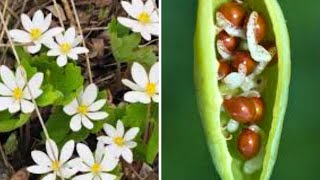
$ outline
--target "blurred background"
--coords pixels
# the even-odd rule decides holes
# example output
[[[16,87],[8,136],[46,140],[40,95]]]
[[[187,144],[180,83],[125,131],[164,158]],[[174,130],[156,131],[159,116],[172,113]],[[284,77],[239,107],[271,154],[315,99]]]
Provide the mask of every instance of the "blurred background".
[[[162,0],[162,76],[163,84],[162,95],[163,99],[162,108],[163,115],[162,136],[162,166],[163,180],[218,180],[219,178],[211,161],[206,145],[196,104],[196,98],[194,94],[193,77],[193,38],[197,0]],[[296,180],[304,179],[309,180],[315,180],[320,179],[320,103],[320,82],[319,78],[320,66],[320,25],[319,14],[320,0],[278,0],[286,18],[291,40],[292,62],[292,76],[289,101],[277,162],[271,180],[281,180],[285,179]]]

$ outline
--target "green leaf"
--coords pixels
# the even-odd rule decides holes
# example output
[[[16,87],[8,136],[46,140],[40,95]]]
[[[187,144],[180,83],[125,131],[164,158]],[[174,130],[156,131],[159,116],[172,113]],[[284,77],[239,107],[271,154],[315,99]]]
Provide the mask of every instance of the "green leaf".
[[[47,129],[50,136],[56,143],[60,143],[66,137],[70,131],[69,123],[70,121],[70,116],[69,116],[63,112],[62,107],[57,107],[59,108],[54,109],[54,111],[50,116],[46,124]]]
[[[64,95],[59,91],[54,89],[52,85],[48,84],[42,87],[43,91],[43,94],[38,98],[37,99],[37,105],[41,107],[47,106],[53,104],[59,99],[63,98]]]
[[[130,30],[124,26],[119,23],[114,16],[111,21],[108,25],[109,32],[112,33],[116,33],[118,37],[122,37],[129,34]]]
[[[158,142],[159,134],[158,125],[159,124],[155,123],[155,127],[154,128],[151,136],[147,145],[146,154],[146,161],[150,164],[151,164],[155,161],[154,160],[158,153]]]
[[[145,127],[145,124],[147,116],[147,105],[138,103],[134,104],[130,104],[126,106],[125,115],[122,119],[123,122],[126,127],[139,127],[140,129],[139,135],[140,134],[144,131]]]
[[[4,145],[4,150],[6,155],[10,155],[16,151],[18,146],[18,142],[17,138],[16,133],[11,133],[6,142]]]
[[[20,114],[19,116],[15,116],[11,115],[8,111],[2,111],[4,112],[0,112],[0,132],[9,132],[18,128],[22,126],[26,123],[27,123],[30,117],[30,114]]]

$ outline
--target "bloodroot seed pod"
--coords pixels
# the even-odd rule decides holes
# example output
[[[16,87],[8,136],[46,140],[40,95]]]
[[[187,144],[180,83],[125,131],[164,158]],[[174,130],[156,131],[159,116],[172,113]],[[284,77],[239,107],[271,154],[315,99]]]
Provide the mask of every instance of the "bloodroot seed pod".
[[[239,39],[236,37],[231,36],[225,31],[221,31],[218,35],[218,40],[221,41],[228,51],[232,52],[233,51],[236,49],[239,43]]]
[[[240,96],[238,97],[234,97],[229,99],[225,99],[223,103],[223,106],[226,112],[235,120],[241,123],[252,123],[256,124],[262,120],[264,110],[264,106],[261,98],[255,97],[244,97]]]
[[[249,52],[243,51],[239,51],[234,54],[232,62],[232,67],[235,71],[242,72],[247,75],[252,73],[254,70],[257,64],[251,57]]]
[[[243,7],[239,4],[234,2],[229,2],[224,4],[217,10],[222,13],[225,18],[232,24],[237,27],[238,27],[242,26],[245,15],[245,11]]]
[[[225,60],[220,60],[219,63],[220,63],[218,73],[219,79],[222,79],[230,73],[231,73],[231,68],[229,62]]]
[[[256,156],[258,153],[260,149],[261,143],[261,138],[259,134],[249,129],[244,129],[242,131],[238,137],[237,142],[237,146],[238,150],[244,159],[250,159]]]

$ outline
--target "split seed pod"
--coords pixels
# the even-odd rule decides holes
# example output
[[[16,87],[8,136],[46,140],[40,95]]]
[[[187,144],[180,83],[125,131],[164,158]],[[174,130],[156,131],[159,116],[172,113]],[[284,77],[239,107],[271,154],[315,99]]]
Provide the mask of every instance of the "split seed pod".
[[[265,143],[261,146],[264,150],[262,154],[263,158],[262,167],[253,174],[246,174],[243,169],[245,162],[241,157],[234,156],[238,153],[236,148],[230,148],[221,129],[223,123],[229,120],[221,115],[221,111],[223,100],[219,91],[218,72],[219,64],[218,59],[218,55],[215,50],[214,42],[216,42],[215,18],[217,11],[221,5],[231,1],[223,0],[198,0],[198,10],[194,44],[195,52],[194,72],[197,98],[200,112],[209,149],[217,171],[223,180],[240,180],[253,179],[266,180],[270,178],[277,154],[287,102],[290,78],[290,55],[289,38],[286,25],[286,22],[279,5],[276,0],[248,0],[243,2],[243,7],[248,7],[247,11],[252,10],[261,13],[268,23],[265,40],[275,42],[277,49],[277,54],[279,59],[278,63],[271,67],[267,67],[263,72],[264,78],[268,80],[262,96],[266,107],[266,111],[261,128],[267,134],[262,138]]]

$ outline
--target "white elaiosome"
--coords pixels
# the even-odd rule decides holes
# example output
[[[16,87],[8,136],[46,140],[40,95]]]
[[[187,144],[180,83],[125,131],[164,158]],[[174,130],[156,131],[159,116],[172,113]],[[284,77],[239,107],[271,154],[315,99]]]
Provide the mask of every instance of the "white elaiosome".
[[[231,133],[233,133],[237,131],[239,128],[239,124],[240,126],[239,122],[232,119],[230,119],[227,124],[227,131]]]
[[[131,18],[122,17],[118,17],[117,20],[123,25],[129,28],[134,32],[140,33],[145,40],[151,40],[151,35],[155,35],[158,36],[159,34],[159,17],[157,8],[152,0],[147,0],[145,4],[144,4],[142,0],[132,0],[132,1],[131,5],[129,2],[125,1],[121,1],[122,6]]]
[[[75,162],[73,162],[77,159],[69,160],[72,156],[74,151],[75,143],[73,140],[68,141],[62,148],[60,156],[59,155],[58,147],[57,147],[56,143],[52,140],[47,140],[46,143],[46,150],[47,154],[41,151],[35,150],[31,152],[32,159],[33,159],[36,164],[27,168],[27,169],[30,173],[37,174],[47,174],[46,176],[41,179],[50,180],[55,180],[57,176],[59,176],[65,178],[69,178],[75,174],[77,173],[77,168],[74,167]]]
[[[157,62],[152,66],[148,75],[143,66],[138,63],[134,63],[132,66],[131,70],[131,74],[134,81],[134,82],[131,81],[127,79],[122,80],[123,84],[127,86],[133,90],[126,93],[125,92],[124,99],[125,101],[133,103],[139,102],[142,103],[147,104],[151,103],[151,99],[155,102],[159,102],[159,63]]]
[[[44,77],[43,73],[36,73],[27,83],[27,78],[25,70],[20,65],[17,69],[15,74],[6,66],[2,65],[0,68],[0,73],[1,79],[3,83],[0,82],[0,111],[8,109],[11,114],[15,113],[21,110],[24,113],[30,113],[34,111],[35,107],[31,101],[32,97],[36,99],[38,97],[44,92],[41,89],[42,82]],[[31,91],[31,96],[28,88],[29,87]],[[27,85],[28,82],[28,87]]]
[[[64,34],[58,34],[55,39],[56,39],[56,43],[55,41],[51,41],[51,42],[46,44],[50,49],[47,54],[49,56],[58,56],[57,60],[57,64],[61,67],[65,66],[67,63],[68,58],[70,58],[73,60],[78,60],[78,55],[81,54],[88,53],[89,51],[87,48],[83,47],[76,47],[80,44],[82,37],[76,35],[76,32],[74,27],[69,27]]]
[[[97,99],[98,93],[98,87],[94,84],[93,83],[88,86],[87,86],[85,90],[81,92],[77,98],[76,98],[70,103],[63,108],[64,112],[68,115],[73,116],[70,122],[70,128],[74,131],[79,131],[82,127],[82,125],[86,127],[88,129],[92,129],[94,126],[92,122],[90,121],[92,120],[96,121],[105,119],[108,115],[108,113],[103,111],[99,111],[106,103],[106,99],[101,99],[97,101],[94,101]]]
[[[104,126],[104,130],[107,135],[108,136],[101,136],[97,138],[99,142],[100,142],[107,145],[107,147],[106,147],[112,154],[118,158],[121,156],[129,163],[132,163],[133,159],[133,155],[131,149],[137,146],[137,143],[133,141],[133,140],[139,132],[139,128],[135,127],[130,129],[125,133],[124,125],[123,124],[121,120],[118,120],[115,129],[112,125],[106,124]]]
[[[238,28],[236,27],[231,23],[227,20],[221,12],[217,12],[216,15],[217,26],[225,30],[229,35],[246,39],[245,35],[245,31],[241,28]]]
[[[110,173],[117,165],[118,163],[118,159],[117,159],[112,155],[104,148],[103,144],[99,143],[98,142],[97,146],[94,156],[93,154],[87,145],[80,143],[78,144],[77,145],[77,151],[79,156],[77,166],[76,164],[77,169],[81,172],[83,172],[86,174],[78,175],[71,179],[76,180],[112,180],[116,179],[116,176]]]
[[[16,29],[10,30],[9,33],[10,37],[16,42],[23,43],[32,43],[35,45],[31,45],[27,47],[28,51],[33,54],[39,52],[42,44],[46,45],[48,42],[52,41],[52,38],[57,35],[63,31],[63,28],[59,27],[54,27],[56,28],[49,29],[51,22],[52,18],[52,14],[51,13],[44,17],[43,11],[39,10],[37,11],[36,11],[32,19],[32,21],[28,15],[24,14],[21,15],[21,21],[23,28],[27,31]]]

